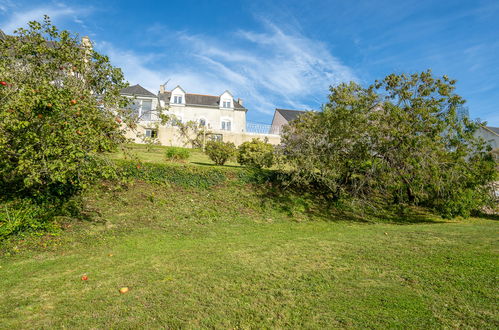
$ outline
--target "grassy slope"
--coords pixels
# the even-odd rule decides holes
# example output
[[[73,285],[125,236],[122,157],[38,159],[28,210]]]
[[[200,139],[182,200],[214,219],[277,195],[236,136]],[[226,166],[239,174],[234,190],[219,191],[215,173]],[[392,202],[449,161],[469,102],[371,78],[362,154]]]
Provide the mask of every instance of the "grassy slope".
[[[64,235],[15,241],[3,250],[11,253],[0,258],[0,327],[159,327],[345,327],[457,327],[498,328],[497,299],[497,243],[498,221],[482,219],[404,223],[364,223],[330,217],[327,211],[310,203],[305,196],[268,196],[261,189],[233,180],[219,186],[205,189],[138,183],[126,190],[115,190],[108,186],[97,187],[85,196],[86,205],[92,210],[90,221],[68,221]],[[119,295],[118,289],[123,286],[131,287],[130,293]],[[85,272],[90,278],[85,282],[79,279]]]

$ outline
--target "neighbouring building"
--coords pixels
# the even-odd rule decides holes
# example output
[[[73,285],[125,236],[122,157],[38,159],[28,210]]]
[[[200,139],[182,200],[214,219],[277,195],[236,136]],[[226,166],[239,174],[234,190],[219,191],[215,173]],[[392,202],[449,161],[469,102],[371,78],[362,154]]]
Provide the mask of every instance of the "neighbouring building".
[[[493,150],[495,150],[499,149],[499,127],[483,126],[481,128],[477,130],[476,135],[481,137],[491,146]]]
[[[271,126],[271,132],[280,135],[284,126],[289,124],[292,121],[296,119],[302,114],[306,113],[307,111],[296,110],[282,109],[277,109],[276,107],[274,114]]]
[[[135,114],[139,118],[137,130],[127,132],[127,136],[140,144],[144,136],[156,138],[162,145],[185,146],[185,142],[178,133],[178,128],[170,124],[160,126],[157,112],[159,108],[166,109],[167,114],[184,123],[191,121],[198,123],[202,126],[206,126],[210,133],[209,138],[233,143],[237,145],[255,138],[266,139],[271,143],[276,144],[280,143],[280,136],[276,134],[266,134],[258,132],[256,133],[252,130],[247,130],[246,114],[248,110],[243,105],[243,101],[234,97],[228,90],[219,95],[210,95],[187,93],[180,85],[167,92],[162,84],[160,88],[159,93],[156,95],[139,85],[133,85],[122,90],[122,95],[134,98],[132,108]]]

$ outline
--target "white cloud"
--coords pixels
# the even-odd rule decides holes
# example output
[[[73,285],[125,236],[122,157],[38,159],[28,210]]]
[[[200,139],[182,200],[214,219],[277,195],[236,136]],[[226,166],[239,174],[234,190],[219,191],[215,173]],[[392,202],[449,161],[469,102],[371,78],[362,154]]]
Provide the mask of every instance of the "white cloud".
[[[236,97],[244,98],[245,106],[262,114],[271,115],[276,107],[302,109],[318,109],[322,103],[326,101],[329,86],[343,82],[357,79],[352,70],[334,57],[324,44],[297,33],[287,33],[273,24],[265,23],[265,32],[240,31],[227,38],[212,38],[202,35],[191,35],[184,32],[168,33],[169,40],[156,39],[154,46],[159,51],[142,54],[135,51],[118,49],[109,43],[97,43],[97,49],[108,55],[114,65],[122,68],[128,81],[132,84],[140,84],[155,94],[160,85],[169,79],[168,90],[180,84],[187,92],[218,95],[228,88]]]
[[[59,3],[58,5],[34,8],[29,10],[22,10],[11,12],[7,21],[1,23],[2,30],[7,33],[13,33],[13,31],[21,27],[26,27],[27,23],[34,20],[40,21],[44,15],[48,15],[54,23],[63,18],[71,18],[75,23],[83,24],[77,15],[84,15],[88,13],[89,9],[87,8],[81,8],[77,9],[68,7]],[[7,12],[12,11],[13,6],[7,5],[3,6],[0,6],[0,10]]]

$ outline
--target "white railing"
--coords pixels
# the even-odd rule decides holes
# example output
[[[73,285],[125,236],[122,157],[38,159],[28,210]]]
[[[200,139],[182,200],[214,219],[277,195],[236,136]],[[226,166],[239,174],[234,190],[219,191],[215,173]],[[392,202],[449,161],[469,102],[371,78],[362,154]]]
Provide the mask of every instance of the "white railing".
[[[248,122],[247,121],[246,128],[246,132],[249,133],[262,134],[266,134],[279,135],[280,131],[279,127],[274,126],[267,124]]]

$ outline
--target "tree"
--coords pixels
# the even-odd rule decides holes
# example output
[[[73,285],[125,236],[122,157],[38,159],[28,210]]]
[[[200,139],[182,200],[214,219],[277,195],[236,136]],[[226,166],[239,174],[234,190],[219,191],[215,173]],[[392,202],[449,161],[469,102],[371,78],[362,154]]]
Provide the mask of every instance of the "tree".
[[[80,42],[79,38],[67,31],[59,31],[46,15],[43,22],[30,22],[27,29],[18,29],[13,36],[6,36],[0,43],[0,188],[5,193],[24,194],[30,196],[48,196],[67,197],[80,190],[93,180],[113,173],[111,165],[101,157],[102,153],[114,150],[124,139],[121,123],[127,123],[130,117],[123,112],[127,101],[120,96],[120,90],[126,86],[121,70],[112,66],[108,58],[94,51],[89,42]]]
[[[178,133],[180,137],[184,142],[184,146],[190,144],[192,148],[198,148],[204,150],[206,144],[206,140],[212,133],[206,126],[199,123],[195,121],[190,121],[183,123],[172,115],[170,119],[170,123],[174,126],[178,128]]]
[[[284,134],[282,152],[284,159],[293,170],[291,175],[292,181],[304,187],[312,187],[335,198],[355,198],[371,202],[381,199],[384,203],[427,206],[447,216],[466,215],[485,204],[488,195],[484,192],[495,176],[494,162],[483,141],[472,135],[481,123],[458,117],[457,111],[465,101],[454,92],[456,82],[446,77],[434,78],[430,71],[408,76],[392,74],[365,89],[355,83],[343,84],[331,89],[329,100],[322,112],[306,114],[291,124]]]

